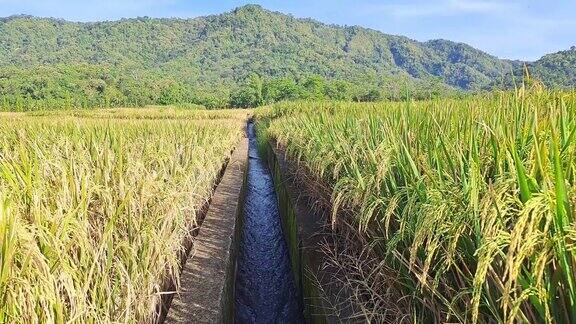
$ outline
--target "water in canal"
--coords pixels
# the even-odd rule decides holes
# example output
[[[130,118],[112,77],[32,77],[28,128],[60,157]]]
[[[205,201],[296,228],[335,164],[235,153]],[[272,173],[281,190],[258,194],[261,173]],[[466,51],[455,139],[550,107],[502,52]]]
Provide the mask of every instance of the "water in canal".
[[[271,174],[266,164],[258,155],[256,138],[253,123],[248,123],[249,145],[249,160],[247,184],[244,208],[244,223],[242,240],[239,250],[236,286],[236,297],[235,320],[240,323],[303,323],[302,310],[291,271],[291,265],[287,246],[282,233],[281,223],[275,190]]]

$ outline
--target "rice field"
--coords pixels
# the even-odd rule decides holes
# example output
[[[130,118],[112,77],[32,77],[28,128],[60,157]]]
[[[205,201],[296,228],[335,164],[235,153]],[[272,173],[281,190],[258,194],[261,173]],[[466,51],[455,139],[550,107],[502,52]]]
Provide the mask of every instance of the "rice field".
[[[282,103],[256,111],[264,134],[286,148],[288,157],[297,161],[318,181],[327,184],[331,190],[332,224],[349,221],[365,239],[372,253],[397,275],[394,302],[408,302],[407,321],[426,322],[531,322],[570,323],[576,321],[576,228],[574,207],[576,203],[576,92],[529,91],[523,88],[513,93],[498,93],[461,100],[441,99],[418,102],[364,104],[321,102]],[[342,211],[351,212],[352,220],[343,219]]]
[[[239,111],[189,111],[149,108],[67,112],[48,112],[32,114],[7,113],[0,116],[0,322],[38,323],[91,322],[151,322],[156,318],[155,309],[162,293],[162,285],[167,279],[178,283],[180,262],[178,256],[182,243],[196,223],[196,212],[209,198],[220,170],[244,132],[246,113]]]

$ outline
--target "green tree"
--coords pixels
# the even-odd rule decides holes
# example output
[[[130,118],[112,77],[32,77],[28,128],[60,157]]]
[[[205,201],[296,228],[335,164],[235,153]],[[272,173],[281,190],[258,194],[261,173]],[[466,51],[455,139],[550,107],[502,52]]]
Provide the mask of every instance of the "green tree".
[[[230,99],[230,103],[232,107],[243,108],[259,107],[265,103],[263,93],[264,85],[262,79],[257,75],[253,74],[249,78],[246,85],[231,95]]]
[[[382,95],[381,91],[375,88],[373,88],[369,90],[370,91],[355,96],[354,100],[360,102],[374,102],[382,100]]]
[[[340,80],[336,80],[327,84],[325,88],[325,95],[329,98],[335,100],[349,100],[351,97],[351,86],[348,82]]]
[[[304,89],[304,98],[314,100],[320,100],[325,98],[325,80],[321,76],[315,75],[306,78],[302,84]]]

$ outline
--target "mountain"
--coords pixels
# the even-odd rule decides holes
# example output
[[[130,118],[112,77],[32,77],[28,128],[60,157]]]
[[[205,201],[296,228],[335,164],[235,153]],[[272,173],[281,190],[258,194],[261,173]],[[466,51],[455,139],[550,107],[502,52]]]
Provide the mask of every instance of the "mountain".
[[[568,87],[576,87],[576,46],[573,46],[570,50],[549,54],[534,62],[527,64],[529,70],[536,78],[540,80],[549,87],[561,86]]]
[[[414,84],[438,81],[448,88],[467,90],[485,89],[511,71],[518,71],[524,62],[502,60],[465,44],[442,40],[420,42],[401,36],[389,35],[366,28],[329,25],[309,19],[299,19],[280,13],[268,11],[257,5],[248,5],[226,13],[191,19],[164,19],[140,18],[105,22],[83,23],[27,16],[14,16],[0,19],[0,101],[12,103],[19,95],[36,100],[50,98],[65,99],[83,94],[85,98],[106,97],[106,104],[121,104],[133,99],[135,104],[168,102],[175,96],[206,98],[223,101],[254,73],[266,79],[283,77],[298,80],[314,75],[330,80],[341,80],[363,87],[380,87],[399,82]],[[534,63],[534,68],[550,79],[550,84],[574,85],[574,67],[555,63],[557,57],[551,56]],[[556,75],[557,69],[564,69],[561,73],[567,77]]]

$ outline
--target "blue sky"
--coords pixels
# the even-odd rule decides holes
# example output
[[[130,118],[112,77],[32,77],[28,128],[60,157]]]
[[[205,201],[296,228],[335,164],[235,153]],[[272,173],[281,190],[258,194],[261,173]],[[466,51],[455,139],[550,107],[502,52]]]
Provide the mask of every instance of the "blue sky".
[[[114,20],[124,17],[148,16],[153,17],[179,17],[186,18],[223,12],[248,3],[257,3],[268,9],[292,14],[297,17],[311,17],[323,22],[344,25],[359,25],[379,30],[385,33],[403,35],[421,41],[438,38],[464,42],[502,58],[533,60],[547,53],[566,49],[576,44],[576,0],[384,0],[331,0],[298,0],[292,1],[270,0],[234,1],[134,0],[0,0],[0,17],[16,14],[26,14],[55,17],[78,21]]]

